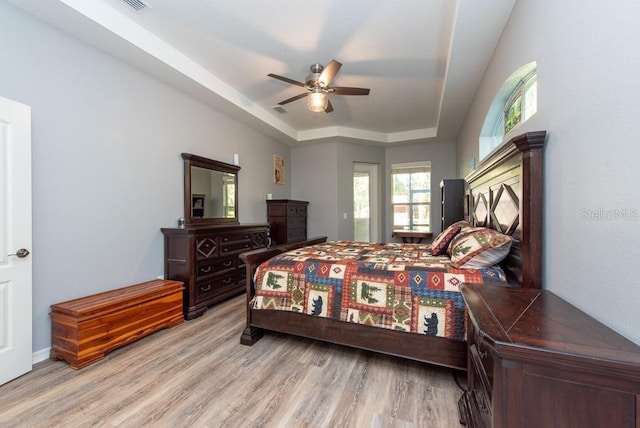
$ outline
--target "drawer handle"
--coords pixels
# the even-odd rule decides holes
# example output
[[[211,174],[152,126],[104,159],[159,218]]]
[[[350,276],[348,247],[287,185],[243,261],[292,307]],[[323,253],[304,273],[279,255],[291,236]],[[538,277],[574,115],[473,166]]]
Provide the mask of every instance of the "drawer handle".
[[[210,266],[205,267],[201,268],[201,272],[204,273],[209,273],[212,269],[212,267]]]
[[[201,285],[200,289],[202,292],[206,292],[210,290],[211,288],[211,284],[208,284],[206,287],[202,286]]]
[[[230,251],[226,248],[222,250],[224,251],[222,252],[226,252]]]
[[[229,240],[228,237],[226,237],[222,239],[224,240],[222,241],[227,242]]]
[[[224,267],[228,267],[232,266],[232,261],[226,261],[228,262],[224,262],[223,265]]]
[[[249,248],[250,247],[249,244],[245,244],[244,247],[245,248]]]
[[[225,284],[230,284],[232,282],[232,278],[226,278],[228,279],[224,279],[222,282]]]

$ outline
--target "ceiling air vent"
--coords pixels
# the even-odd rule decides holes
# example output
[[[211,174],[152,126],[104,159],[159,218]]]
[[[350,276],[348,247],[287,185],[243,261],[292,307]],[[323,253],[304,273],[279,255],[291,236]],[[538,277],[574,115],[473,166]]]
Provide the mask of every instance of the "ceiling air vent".
[[[139,12],[152,8],[147,3],[141,0],[121,0],[125,3],[137,11]]]
[[[281,114],[284,114],[288,112],[282,107],[278,105],[271,108],[273,109],[273,110]]]

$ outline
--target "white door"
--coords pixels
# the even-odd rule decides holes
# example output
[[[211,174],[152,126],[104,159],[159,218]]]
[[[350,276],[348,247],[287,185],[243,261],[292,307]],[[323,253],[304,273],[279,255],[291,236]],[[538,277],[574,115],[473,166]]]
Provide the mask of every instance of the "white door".
[[[30,107],[1,97],[0,99],[0,275],[0,385],[5,383],[31,370],[32,366],[32,299],[31,295],[32,267],[30,252],[32,240],[31,187],[31,138]]]

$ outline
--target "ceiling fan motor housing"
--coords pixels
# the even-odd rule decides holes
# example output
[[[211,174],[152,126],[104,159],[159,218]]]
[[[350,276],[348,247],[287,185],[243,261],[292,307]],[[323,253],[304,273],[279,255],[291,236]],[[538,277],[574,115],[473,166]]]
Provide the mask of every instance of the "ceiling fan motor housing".
[[[305,86],[309,89],[321,86],[320,85],[319,79],[324,68],[324,66],[318,63],[317,63],[310,66],[311,73],[306,77],[305,82]]]

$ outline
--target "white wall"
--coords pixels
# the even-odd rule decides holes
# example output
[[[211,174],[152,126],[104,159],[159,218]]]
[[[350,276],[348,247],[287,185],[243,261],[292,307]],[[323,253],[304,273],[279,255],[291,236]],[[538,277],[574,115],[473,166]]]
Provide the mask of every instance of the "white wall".
[[[464,123],[458,142],[458,175],[468,174],[471,157],[478,155],[478,137],[487,109],[504,79],[521,65],[536,59],[538,66],[538,112],[519,131],[544,129],[549,132],[545,151],[544,246],[544,283],[546,287],[640,345],[640,288],[638,284],[640,239],[640,172],[637,163],[640,158],[640,52],[637,44],[640,39],[640,3],[636,0],[620,0],[612,3],[595,0],[566,0],[558,2],[535,0],[518,0]]]
[[[0,72],[0,95],[32,106],[33,236],[33,350],[38,351],[50,346],[49,306],[57,302],[152,279],[163,273],[163,239],[159,228],[175,226],[177,218],[183,215],[182,151],[231,163],[235,152],[239,154],[241,168],[239,175],[239,217],[241,222],[266,222],[265,194],[272,193],[277,197],[289,197],[291,185],[279,186],[273,184],[273,154],[280,154],[290,165],[290,149],[133,68],[0,1],[0,50],[2,57]]]

